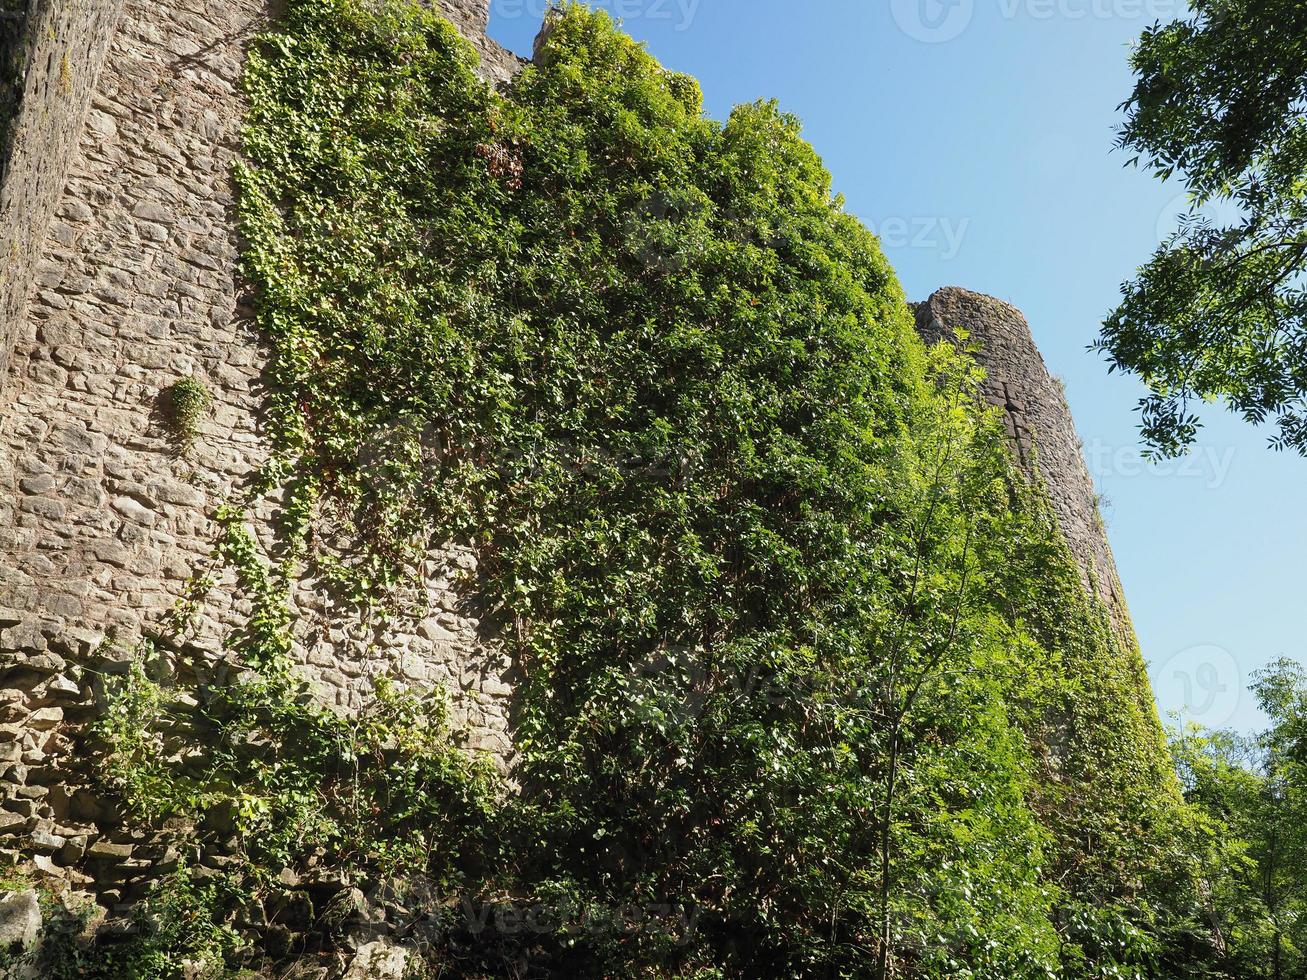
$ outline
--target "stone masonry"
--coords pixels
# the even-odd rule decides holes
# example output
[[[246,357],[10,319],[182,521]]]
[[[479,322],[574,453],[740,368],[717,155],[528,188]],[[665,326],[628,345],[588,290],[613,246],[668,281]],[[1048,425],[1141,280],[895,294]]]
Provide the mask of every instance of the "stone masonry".
[[[0,79],[0,93],[8,103],[0,117],[0,205],[0,379],[4,376],[9,354],[21,330],[27,295],[44,246],[46,230],[57,207],[77,145],[87,107],[104,61],[123,0],[31,0],[1,56],[7,67],[20,69],[18,79]]]
[[[44,0],[38,5],[12,151],[0,193],[0,342],[13,352],[0,393],[0,847],[23,855],[42,872],[113,906],[129,902],[170,858],[166,848],[128,829],[82,774],[78,735],[103,703],[103,677],[123,669],[142,635],[153,635],[195,576],[210,570],[216,506],[240,498],[268,452],[260,431],[260,392],[266,359],[239,283],[230,177],[243,107],[238,82],[246,47],[270,15],[266,0]],[[509,765],[507,659],[481,632],[460,585],[473,563],[469,553],[456,549],[432,554],[424,572],[427,611],[420,620],[367,624],[307,580],[297,589],[299,655],[321,699],[343,711],[358,708],[380,673],[418,687],[445,686],[453,695],[455,721],[467,746]],[[221,678],[223,639],[243,618],[229,575],[208,591],[176,660]],[[192,450],[181,454],[161,417],[162,392],[187,375],[202,380],[214,399]],[[484,37],[485,0],[456,0],[448,12],[483,52],[488,78],[509,78],[520,62]],[[274,553],[276,499],[253,502],[253,529],[268,554]]]
[[[984,398],[1003,410],[1008,439],[1026,476],[1043,484],[1063,534],[1079,565],[1086,588],[1103,602],[1118,633],[1130,650],[1137,642],[1108,539],[1100,515],[1094,485],[1083,458],[1080,441],[1062,387],[1049,373],[1024,317],[1017,309],[997,299],[956,287],[940,289],[916,308],[917,330],[928,343],[943,339],[956,342],[959,330],[965,331],[985,372]]]

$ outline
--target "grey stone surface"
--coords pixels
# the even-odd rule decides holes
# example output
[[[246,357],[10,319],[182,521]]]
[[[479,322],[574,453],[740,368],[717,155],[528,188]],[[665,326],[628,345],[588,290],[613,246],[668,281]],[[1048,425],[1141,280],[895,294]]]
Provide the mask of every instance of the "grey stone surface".
[[[30,0],[21,30],[11,36],[4,60],[22,67],[18,80],[0,80],[4,95],[18,94],[18,102],[4,113],[3,138],[0,142],[0,388],[11,349],[21,329],[21,321],[46,234],[61,194],[91,94],[95,87],[123,0]]]
[[[405,949],[383,939],[368,943],[359,948],[345,974],[342,980],[402,980],[407,974],[410,956]]]
[[[7,951],[14,948],[27,949],[35,945],[38,939],[42,924],[42,916],[36,891],[31,889],[0,894],[0,951]]]
[[[1079,565],[1085,587],[1105,604],[1115,629],[1128,647],[1138,645],[1099,508],[1094,485],[1083,458],[1080,441],[1061,384],[1050,374],[1022,313],[1004,301],[956,287],[941,288],[915,309],[918,332],[928,343],[943,339],[956,343],[959,330],[968,333],[967,343],[977,348],[976,359],[985,370],[984,396],[990,404],[1002,408],[1009,441],[1025,475],[1044,484],[1064,537]]]
[[[511,79],[526,62],[500,46],[486,35],[490,10],[489,0],[436,0],[436,6],[475,46],[481,58],[482,73],[486,78],[501,84]]]

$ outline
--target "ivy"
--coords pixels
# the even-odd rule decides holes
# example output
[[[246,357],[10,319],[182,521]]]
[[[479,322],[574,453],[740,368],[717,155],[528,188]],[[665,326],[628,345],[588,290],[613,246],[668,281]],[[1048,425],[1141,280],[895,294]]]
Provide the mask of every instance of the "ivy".
[[[221,511],[218,551],[252,612],[230,644],[242,682],[206,688],[198,710],[172,710],[141,668],[116,704],[118,780],[153,813],[227,813],[242,830],[252,888],[311,853],[364,879],[423,872],[476,903],[509,894],[537,908],[587,910],[594,928],[499,929],[443,923],[429,946],[435,960],[469,973],[502,971],[526,957],[561,975],[900,975],[985,977],[1142,976],[1193,872],[1172,832],[1184,819],[1136,648],[1126,648],[1086,592],[1041,494],[1014,474],[997,418],[979,405],[980,374],[963,351],[920,344],[900,287],[874,237],[846,211],[796,120],[768,101],[738,107],[723,124],[705,118],[695,82],[663,68],[600,13],[570,4],[556,13],[539,57],[503,95],[478,80],[473,50],[445,20],[406,0],[290,0],[284,17],[249,54],[244,161],[236,168],[245,267],[273,353],[267,427],[274,452],[261,488],[283,492],[282,560],[266,563],[239,506]],[[476,594],[517,663],[514,794],[454,747],[438,703],[382,686],[373,707],[352,721],[315,707],[294,678],[292,582],[319,575],[367,616],[411,593],[426,554],[452,541],[477,552]],[[693,928],[634,927],[614,910],[654,906],[692,911]],[[167,746],[208,746],[198,772]]]
[[[11,128],[23,96],[25,31],[28,17],[25,0],[0,0],[0,177],[4,177],[8,165],[13,135]]]

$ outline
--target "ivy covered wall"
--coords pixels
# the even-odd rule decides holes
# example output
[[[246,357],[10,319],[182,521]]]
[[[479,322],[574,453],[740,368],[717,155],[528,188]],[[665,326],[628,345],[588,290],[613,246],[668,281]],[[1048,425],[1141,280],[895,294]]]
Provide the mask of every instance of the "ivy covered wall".
[[[69,886],[84,885],[125,929],[28,951],[47,968],[154,977],[305,960],[330,972],[368,954],[445,974],[683,975],[1150,976],[1202,939],[1186,825],[1137,649],[1086,584],[1035,469],[1015,458],[969,352],[925,343],[877,241],[846,212],[796,120],[764,101],[708,121],[694,80],[664,70],[602,16],[571,5],[552,22],[534,63],[501,92],[479,77],[477,51],[446,21],[407,1],[290,0],[280,19],[214,0],[226,46],[163,57],[189,98],[127,66],[162,57],[140,40],[171,20],[130,4],[105,97],[78,193],[114,186],[125,233],[110,248],[138,278],[124,289],[75,196],[65,206],[73,260],[53,275],[19,367],[13,445],[43,445],[7,471],[23,552],[52,563],[44,582],[9,572],[22,601],[0,615],[15,682],[23,838]],[[92,357],[131,369],[115,386],[95,386],[70,351],[86,285],[67,270],[81,270],[114,320]],[[163,101],[180,151],[164,175],[115,170],[115,148],[157,148],[157,129],[131,107]],[[206,150],[233,164],[236,190],[181,179]],[[69,390],[82,415],[38,431],[42,410]],[[237,214],[248,298],[235,289],[228,207]],[[87,796],[48,791],[75,774]],[[70,526],[72,547],[48,544]]]

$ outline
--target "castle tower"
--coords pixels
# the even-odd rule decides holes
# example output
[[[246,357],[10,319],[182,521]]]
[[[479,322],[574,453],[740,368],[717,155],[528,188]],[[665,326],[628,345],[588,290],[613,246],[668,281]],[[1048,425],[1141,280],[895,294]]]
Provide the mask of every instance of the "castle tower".
[[[915,309],[918,333],[929,343],[942,339],[957,342],[959,332],[964,332],[980,366],[986,371],[983,393],[989,404],[1002,408],[1010,446],[1024,474],[1044,487],[1063,535],[1078,564],[1086,588],[1103,603],[1128,650],[1137,643],[1092,481],[1081,454],[1081,443],[1061,385],[1049,372],[1022,313],[1004,301],[956,287],[941,288]]]

